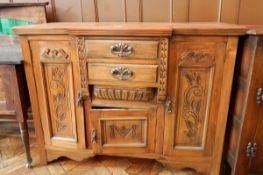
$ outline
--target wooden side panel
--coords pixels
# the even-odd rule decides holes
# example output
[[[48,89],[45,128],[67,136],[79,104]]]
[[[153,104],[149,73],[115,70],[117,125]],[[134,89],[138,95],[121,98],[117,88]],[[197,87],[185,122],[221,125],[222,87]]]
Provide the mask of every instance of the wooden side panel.
[[[237,152],[237,151],[239,144],[239,140],[241,129],[240,123],[241,124],[236,118],[236,116],[232,115],[228,116],[231,117],[231,131],[228,136],[227,139],[229,139],[229,145],[227,153],[227,160],[232,168],[235,163],[235,159]]]
[[[218,21],[219,10],[220,0],[192,0],[190,1],[189,12],[189,20],[190,22],[194,22],[198,21],[199,22],[214,21]]]

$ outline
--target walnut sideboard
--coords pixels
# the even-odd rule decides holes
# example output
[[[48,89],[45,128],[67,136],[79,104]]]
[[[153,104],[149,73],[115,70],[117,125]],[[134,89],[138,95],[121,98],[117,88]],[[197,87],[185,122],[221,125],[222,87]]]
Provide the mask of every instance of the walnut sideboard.
[[[41,160],[43,164],[62,156],[68,157],[75,160],[80,160],[97,155],[107,155],[126,156],[155,159],[167,165],[177,168],[190,168],[205,174],[219,174],[232,81],[238,40],[238,36],[244,34],[245,28],[233,25],[221,24],[184,24],[124,23],[51,23],[14,28],[14,32],[20,36],[20,41],[23,52],[26,75],[28,84]]]

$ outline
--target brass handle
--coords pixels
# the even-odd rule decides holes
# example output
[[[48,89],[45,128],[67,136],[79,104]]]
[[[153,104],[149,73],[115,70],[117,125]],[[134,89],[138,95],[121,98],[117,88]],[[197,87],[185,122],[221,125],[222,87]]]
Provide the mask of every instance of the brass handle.
[[[79,107],[83,107],[84,101],[85,99],[89,99],[89,98],[88,94],[83,93],[80,89],[77,93],[77,104]]]
[[[263,88],[259,88],[257,91],[257,104],[262,104],[263,102]]]
[[[172,104],[170,97],[167,97],[165,104],[165,110],[167,113],[171,113],[172,111],[171,102]]]
[[[124,43],[120,43],[116,44],[112,46],[111,47],[111,53],[115,55],[117,55],[121,57],[128,56],[132,54],[133,50],[134,49],[130,46]]]
[[[119,67],[112,69],[111,73],[114,78],[121,80],[126,80],[130,79],[133,75],[133,72],[127,67]]]
[[[96,137],[97,133],[95,128],[93,128],[91,132],[91,140],[92,144],[96,144],[96,139],[97,135]]]

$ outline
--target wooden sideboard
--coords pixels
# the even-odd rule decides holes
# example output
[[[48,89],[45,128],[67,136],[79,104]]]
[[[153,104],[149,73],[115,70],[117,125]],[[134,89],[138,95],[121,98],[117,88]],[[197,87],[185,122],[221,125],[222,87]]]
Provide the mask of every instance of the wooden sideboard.
[[[240,51],[237,58],[238,64],[236,64],[235,79],[232,96],[229,114],[229,127],[228,127],[230,135],[227,139],[226,150],[228,162],[232,170],[232,175],[259,174],[263,174],[262,159],[263,155],[262,150],[262,135],[261,126],[263,126],[263,119],[262,121],[263,113],[263,71],[262,67],[263,61],[263,28],[258,26],[248,26],[255,29],[249,30],[246,36],[242,37],[242,41],[240,47]]]
[[[80,160],[100,154],[156,159],[164,164],[178,168],[190,168],[205,174],[219,174],[228,108],[238,41],[238,36],[244,34],[245,28],[233,25],[221,24],[185,24],[123,23],[53,23],[18,27],[13,30],[20,36],[20,41],[24,56],[25,68],[40,153],[41,163],[46,163],[59,157],[65,156],[75,160]]]

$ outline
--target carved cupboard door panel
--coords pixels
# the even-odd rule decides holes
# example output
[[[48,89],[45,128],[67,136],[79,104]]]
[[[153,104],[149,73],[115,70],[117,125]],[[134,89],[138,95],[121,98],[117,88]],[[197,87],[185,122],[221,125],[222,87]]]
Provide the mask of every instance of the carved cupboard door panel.
[[[147,153],[154,152],[155,144],[155,137],[156,115],[156,109],[148,110],[130,110],[126,109],[106,110],[98,110],[94,109],[90,111],[90,115],[92,115],[91,134],[91,142],[93,143],[93,147],[98,153],[111,154],[111,153],[118,154],[126,154],[143,153]]]
[[[220,115],[218,112],[218,108],[220,100],[221,87],[223,86],[222,77],[223,67],[226,54],[225,50],[227,45],[227,38],[219,37],[181,37],[179,36],[172,39],[171,43],[170,54],[168,80],[168,94],[171,99],[172,104],[171,113],[166,112],[165,125],[165,133],[164,154],[168,156],[176,156],[177,160],[189,157],[188,158],[200,160],[204,157],[208,157],[212,156],[213,146],[215,143],[215,135],[217,124],[217,120]]]
[[[39,99],[41,119],[44,132],[45,142],[47,148],[59,147],[76,149],[79,148],[85,148],[84,126],[83,115],[83,109],[77,105],[77,90],[80,89],[80,84],[77,77],[78,67],[74,46],[67,38],[60,41],[49,41],[53,38],[45,38],[40,41],[31,41],[32,52],[34,73],[35,74],[37,91]]]

